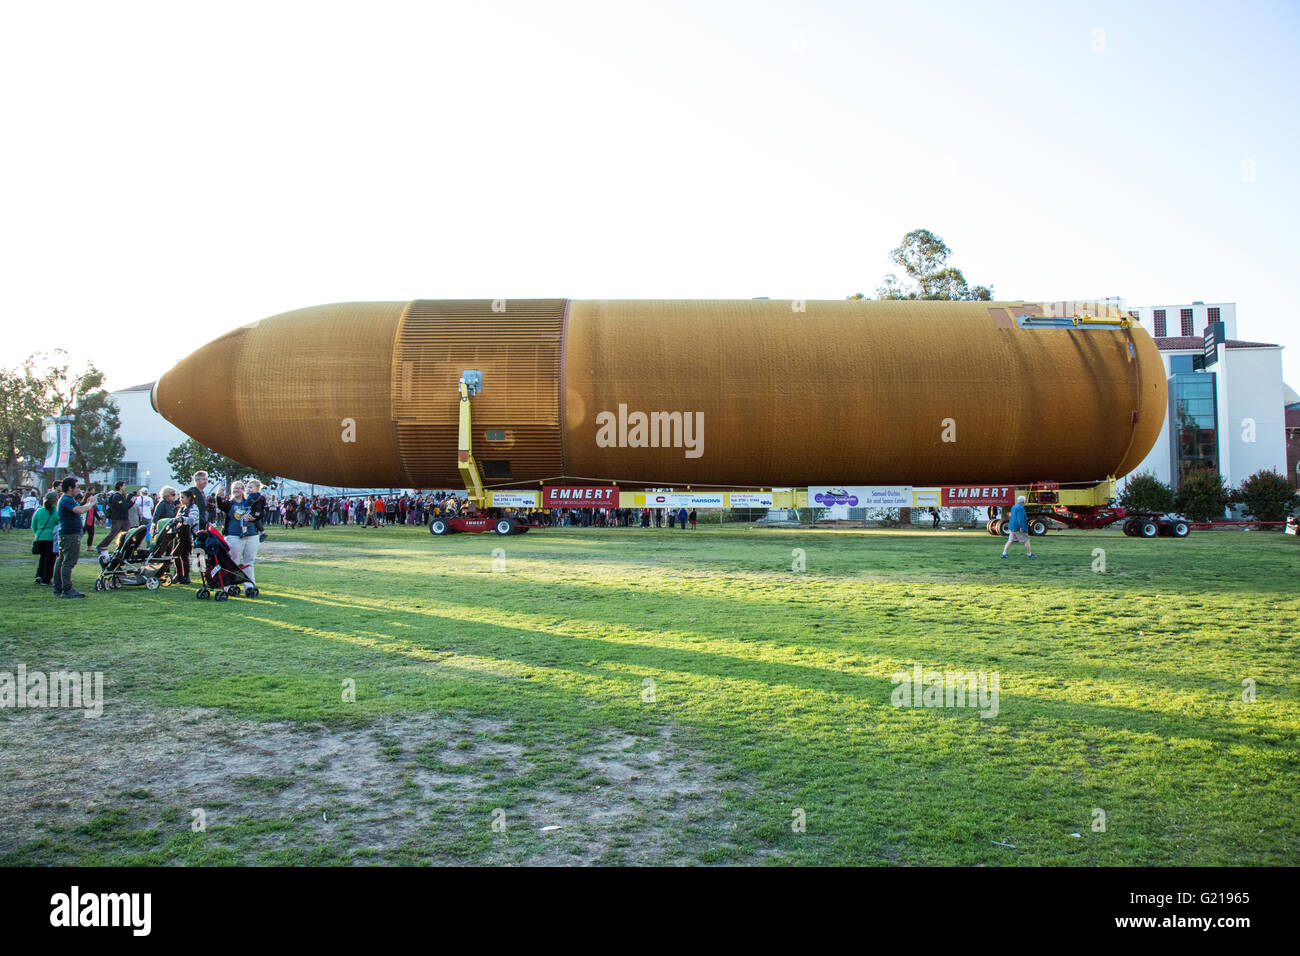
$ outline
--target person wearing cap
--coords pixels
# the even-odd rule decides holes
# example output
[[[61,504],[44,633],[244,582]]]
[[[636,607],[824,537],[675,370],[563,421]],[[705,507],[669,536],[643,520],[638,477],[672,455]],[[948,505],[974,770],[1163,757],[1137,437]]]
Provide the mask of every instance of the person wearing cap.
[[[1008,535],[1001,555],[1002,559],[1008,557],[1007,550],[1011,543],[1024,542],[1026,549],[1026,554],[1029,559],[1035,557],[1032,552],[1025,505],[1026,497],[1022,495],[1017,497],[1015,505],[1011,508],[1009,517],[1007,521]]]

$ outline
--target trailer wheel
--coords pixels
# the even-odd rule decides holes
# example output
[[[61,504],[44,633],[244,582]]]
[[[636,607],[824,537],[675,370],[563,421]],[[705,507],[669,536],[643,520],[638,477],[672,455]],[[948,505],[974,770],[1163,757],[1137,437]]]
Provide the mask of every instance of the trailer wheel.
[[[1122,528],[1123,534],[1127,536],[1134,536],[1134,519],[1125,519]]]
[[[500,535],[509,535],[515,532],[516,523],[513,519],[506,517],[497,519],[495,523],[494,528],[495,532]]]
[[[437,517],[430,522],[429,529],[432,534],[437,535],[445,535],[449,533],[449,526],[447,521],[441,517]]]
[[[1176,538],[1186,538],[1190,533],[1190,525],[1185,521],[1181,520],[1177,520],[1171,523],[1170,528],[1172,536]]]
[[[1006,536],[1009,532],[1007,525],[1007,519],[1000,518],[995,520],[994,525],[995,534],[1001,536]]]
[[[1151,519],[1143,519],[1138,523],[1137,530],[1137,534],[1144,538],[1154,538],[1158,536],[1159,532],[1159,526],[1157,522]]]
[[[1035,517],[1030,520],[1028,524],[1030,534],[1034,536],[1042,536],[1046,534],[1048,530],[1048,524],[1042,517]]]
[[[989,519],[986,523],[986,532],[990,535],[996,536],[994,528],[994,519]]]

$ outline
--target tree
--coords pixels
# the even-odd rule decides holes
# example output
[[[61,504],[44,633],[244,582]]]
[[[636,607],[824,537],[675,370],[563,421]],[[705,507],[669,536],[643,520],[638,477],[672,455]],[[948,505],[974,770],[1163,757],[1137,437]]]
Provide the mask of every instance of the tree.
[[[80,372],[72,372],[66,363],[51,365],[40,379],[50,414],[72,417],[70,461],[86,482],[93,472],[108,470],[121,461],[125,448],[117,434],[120,427],[120,418],[116,404],[103,386],[104,375],[91,362]],[[55,363],[66,358],[66,352],[55,351]]]
[[[879,299],[960,300],[990,301],[993,295],[991,286],[970,286],[960,270],[947,264],[951,251],[939,236],[926,229],[916,229],[906,234],[898,247],[891,251],[890,258],[915,285],[911,286],[903,284],[894,272],[886,275],[877,290]],[[849,298],[865,298],[859,293]]]
[[[3,444],[4,475],[12,488],[23,482],[24,472],[40,468],[35,462],[45,457],[45,435],[41,420],[51,412],[47,396],[48,390],[33,356],[27,358],[18,369],[0,369],[0,440]]]
[[[173,476],[190,476],[197,471],[206,471],[214,478],[219,477],[229,481],[254,477],[261,481],[266,489],[275,489],[276,477],[272,474],[258,471],[212,450],[192,439],[186,441],[170,450],[167,457]]]
[[[1207,468],[1189,471],[1182,478],[1175,499],[1175,506],[1178,512],[1195,521],[1211,521],[1221,519],[1230,500],[1230,491],[1225,485],[1222,477],[1216,470]]]
[[[1255,473],[1242,481],[1239,487],[1232,493],[1231,501],[1241,506],[1244,514],[1261,522],[1284,522],[1300,502],[1300,498],[1284,476],[1271,469],[1266,469]]]
[[[1141,512],[1155,512],[1164,513],[1174,510],[1174,492],[1171,486],[1162,482],[1151,473],[1144,472],[1129,477],[1119,497],[1119,503],[1126,511]]]

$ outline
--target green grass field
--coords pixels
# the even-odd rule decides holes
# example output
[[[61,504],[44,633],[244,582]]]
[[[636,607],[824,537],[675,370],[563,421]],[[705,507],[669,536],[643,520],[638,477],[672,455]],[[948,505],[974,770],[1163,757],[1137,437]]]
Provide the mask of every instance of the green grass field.
[[[104,715],[94,720],[68,710],[0,710],[0,864],[476,863],[1061,864],[1300,864],[1299,540],[1278,534],[1220,532],[1143,542],[1112,532],[1053,534],[1035,542],[1040,558],[998,560],[999,541],[981,532],[712,529],[579,529],[435,539],[421,528],[273,531],[259,566],[260,599],[197,602],[191,589],[127,590],[63,602],[33,584],[26,532],[0,538],[0,669],[103,671]],[[1000,699],[996,718],[965,708],[892,707],[893,672],[927,669],[997,673]],[[83,560],[75,580],[89,593],[95,571]],[[807,569],[791,570],[801,548]]]

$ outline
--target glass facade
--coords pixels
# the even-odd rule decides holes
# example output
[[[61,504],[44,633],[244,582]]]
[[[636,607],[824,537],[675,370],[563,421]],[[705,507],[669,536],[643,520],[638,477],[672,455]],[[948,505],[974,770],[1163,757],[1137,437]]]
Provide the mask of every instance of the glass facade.
[[[1219,469],[1216,419],[1216,377],[1214,372],[1182,371],[1183,362],[1175,363],[1175,359],[1186,359],[1189,364],[1193,356],[1171,356],[1171,369],[1174,373],[1169,380],[1171,471],[1175,487],[1181,486],[1182,477],[1192,470],[1206,468]]]

